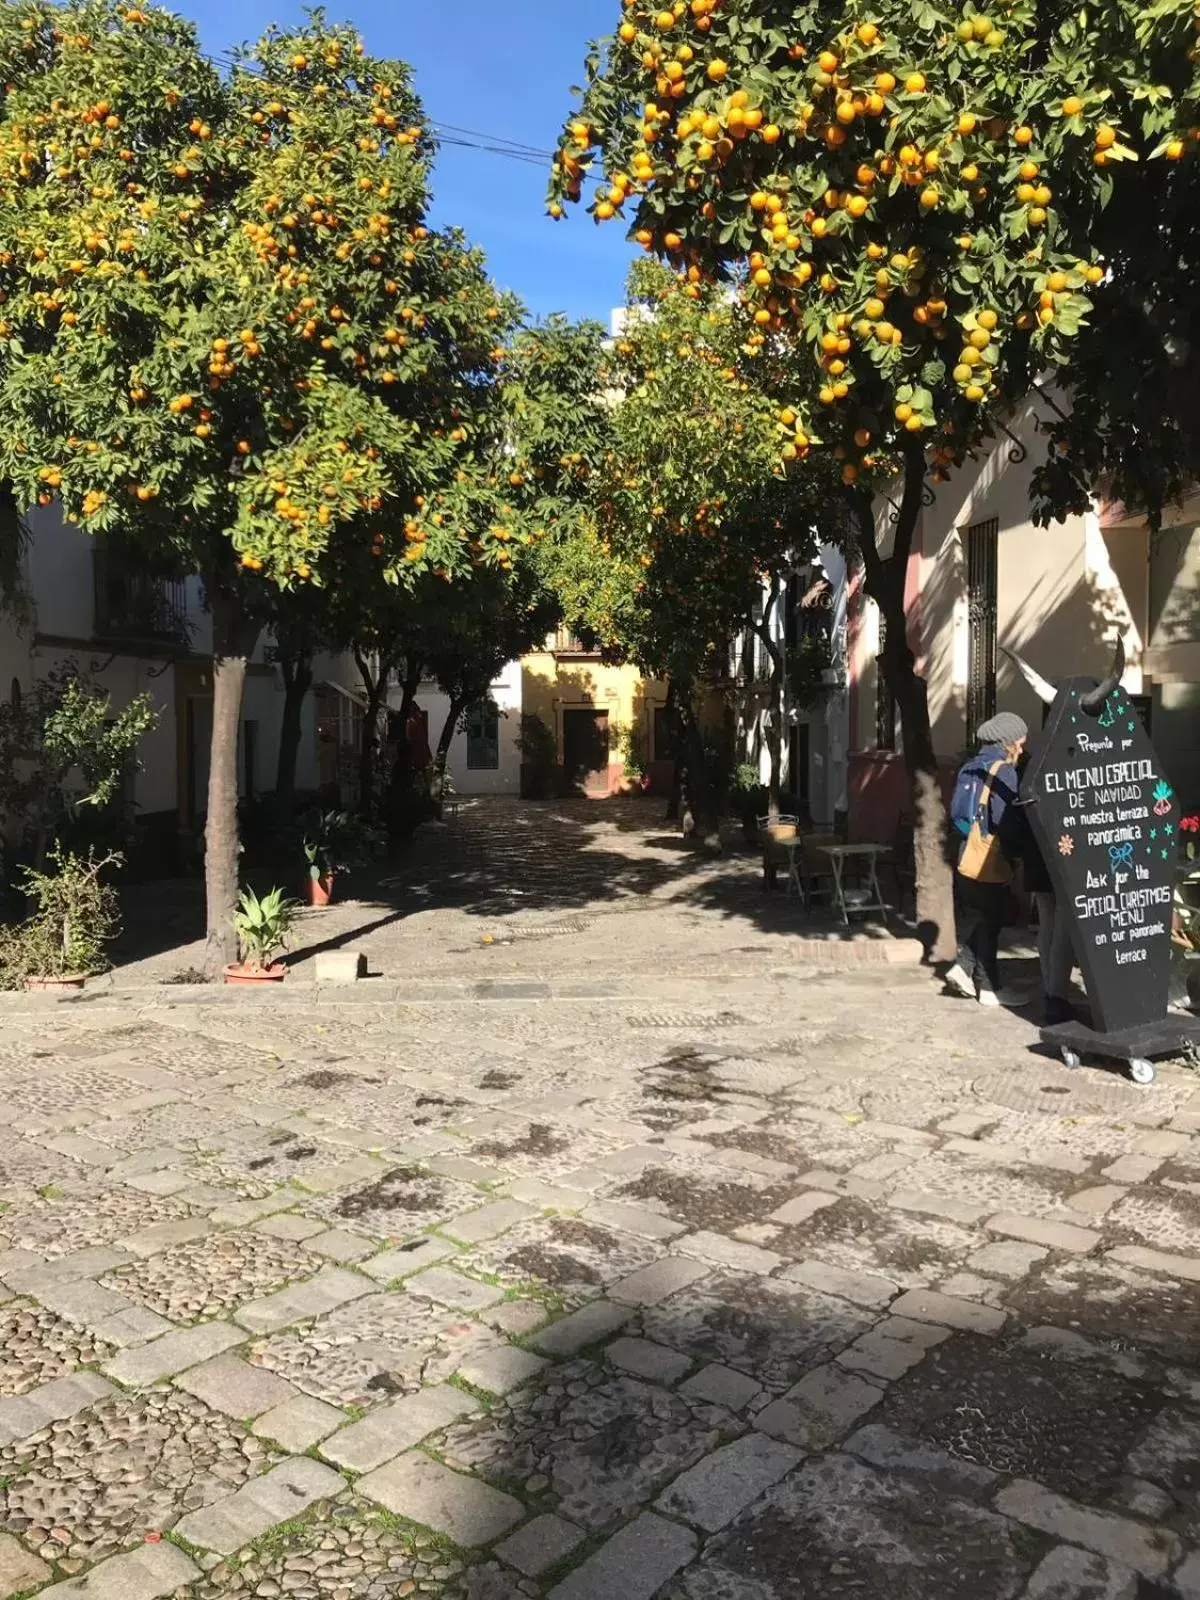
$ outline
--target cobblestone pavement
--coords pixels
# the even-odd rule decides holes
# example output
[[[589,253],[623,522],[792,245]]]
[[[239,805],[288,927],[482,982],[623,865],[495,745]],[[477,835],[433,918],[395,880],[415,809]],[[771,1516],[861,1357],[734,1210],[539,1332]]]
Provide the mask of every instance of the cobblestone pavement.
[[[8,998],[0,1008],[0,1600],[42,1591],[58,1600],[400,1600],[652,1600],[1198,1600],[1200,1591],[1200,1083],[1180,1065],[1143,1090],[1095,1067],[1072,1073],[1033,1052],[1030,1022],[943,998],[896,941],[807,938],[794,901],[763,905],[751,864],[681,856],[646,809],[475,807],[419,844],[375,902],[304,924],[309,958],[269,997],[153,983],[186,955],[166,953],[67,1003]],[[340,989],[307,981],[314,945],[362,945],[381,977]]]

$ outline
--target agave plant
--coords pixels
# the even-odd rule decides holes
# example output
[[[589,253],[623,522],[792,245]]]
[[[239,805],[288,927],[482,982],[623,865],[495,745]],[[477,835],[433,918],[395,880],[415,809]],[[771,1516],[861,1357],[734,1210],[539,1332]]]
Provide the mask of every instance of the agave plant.
[[[260,898],[249,888],[243,890],[233,919],[245,965],[260,970],[269,967],[275,954],[283,949],[292,924],[295,908],[294,902],[285,898],[282,889],[276,887]]]

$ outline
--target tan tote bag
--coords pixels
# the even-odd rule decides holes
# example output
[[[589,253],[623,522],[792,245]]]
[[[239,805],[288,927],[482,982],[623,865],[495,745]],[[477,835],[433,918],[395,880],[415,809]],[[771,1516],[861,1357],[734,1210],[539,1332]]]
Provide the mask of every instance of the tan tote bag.
[[[991,766],[957,869],[958,873],[965,878],[982,883],[1006,885],[1012,881],[1013,874],[1012,867],[1002,852],[998,835],[993,833],[984,833],[979,820],[981,815],[986,817],[996,775],[1004,763],[1000,760]]]

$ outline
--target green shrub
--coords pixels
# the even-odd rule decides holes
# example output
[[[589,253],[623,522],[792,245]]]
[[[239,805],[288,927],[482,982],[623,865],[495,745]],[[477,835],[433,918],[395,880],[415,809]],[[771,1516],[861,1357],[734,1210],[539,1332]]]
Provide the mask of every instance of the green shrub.
[[[46,856],[51,872],[23,868],[21,887],[37,908],[20,926],[0,932],[0,987],[19,988],[27,979],[97,974],[109,965],[105,948],[120,930],[116,891],[100,879],[104,869],[122,865],[122,856],[111,852],[97,859],[90,849],[87,856],[77,856],[55,845]]]

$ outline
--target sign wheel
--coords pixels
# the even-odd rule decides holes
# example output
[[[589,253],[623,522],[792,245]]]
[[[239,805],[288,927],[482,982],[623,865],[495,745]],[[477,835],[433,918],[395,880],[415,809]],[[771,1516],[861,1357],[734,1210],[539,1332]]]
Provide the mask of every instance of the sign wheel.
[[[1134,1058],[1129,1063],[1129,1078],[1138,1085],[1148,1085],[1155,1081],[1155,1067],[1150,1061],[1143,1058]]]

